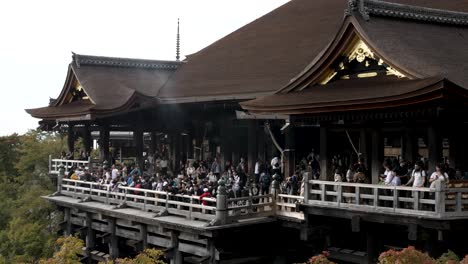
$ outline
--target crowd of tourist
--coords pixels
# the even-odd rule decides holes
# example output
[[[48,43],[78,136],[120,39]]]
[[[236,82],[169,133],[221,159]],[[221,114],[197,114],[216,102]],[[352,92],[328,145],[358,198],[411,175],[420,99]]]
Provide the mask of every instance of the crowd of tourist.
[[[180,162],[174,170],[169,167],[170,162],[167,158],[161,157],[157,157],[155,164],[151,168],[143,169],[134,163],[128,164],[114,164],[110,166],[105,165],[97,167],[91,170],[81,167],[74,167],[70,169],[65,177],[73,180],[79,180],[99,183],[104,185],[110,185],[111,191],[118,191],[119,187],[129,187],[168,192],[172,194],[193,195],[203,197],[215,197],[218,185],[220,179],[224,180],[228,197],[236,198],[252,195],[269,194],[272,181],[272,173],[280,171],[280,160],[276,158],[272,160],[276,162],[271,166],[266,166],[265,163],[259,160],[255,164],[255,175],[249,175],[246,160],[241,157],[238,164],[234,165],[228,160],[222,166],[218,158],[214,158],[211,162],[196,160],[187,160],[187,162]],[[291,180],[287,190],[298,190],[297,180]],[[289,178],[295,179],[295,176]]]
[[[246,160],[242,157],[236,165],[227,160],[223,165],[217,157],[210,161],[194,160],[181,161],[175,169],[170,168],[171,161],[163,156],[156,156],[154,163],[149,165],[145,170],[134,163],[128,164],[114,164],[110,166],[105,165],[89,170],[79,167],[72,168],[66,176],[70,179],[88,181],[111,185],[112,191],[117,191],[120,186],[146,189],[167,192],[174,194],[191,195],[206,197],[215,197],[219,179],[224,180],[228,196],[233,198],[269,194],[274,174],[280,176],[280,193],[292,195],[303,195],[304,187],[304,173],[309,172],[312,179],[320,179],[320,168],[319,157],[312,152],[308,155],[301,159],[295,167],[295,172],[290,176],[283,179],[282,164],[280,157],[273,157],[268,163],[259,159],[254,163],[253,174],[249,175]],[[452,179],[458,179],[462,178],[459,172],[449,168],[446,163],[438,164],[435,171],[429,175],[426,170],[427,166],[423,161],[409,162],[402,159],[385,159],[383,166],[383,172],[380,176],[380,184],[393,186],[434,187],[437,182],[443,182],[447,183]],[[357,162],[345,167],[348,162],[343,160],[339,157],[333,157],[332,162],[335,182],[370,183],[370,173],[363,158],[359,157]]]

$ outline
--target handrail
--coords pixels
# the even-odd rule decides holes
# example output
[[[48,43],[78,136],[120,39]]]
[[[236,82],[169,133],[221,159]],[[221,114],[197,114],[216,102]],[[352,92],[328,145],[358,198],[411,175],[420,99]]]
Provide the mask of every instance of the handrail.
[[[357,183],[337,182],[312,180],[308,182],[305,204],[316,206],[325,206],[328,208],[337,208],[369,212],[374,211],[381,213],[410,215],[429,218],[447,219],[452,218],[468,218],[468,188],[446,188],[443,182],[438,182],[435,188],[417,187],[395,186],[364,184]]]
[[[189,219],[197,219],[211,221],[214,219],[216,211],[219,209],[220,203],[217,198],[193,196],[178,194],[173,194],[162,191],[123,186],[118,186],[116,190],[111,184],[104,184],[79,180],[66,179],[62,179],[59,188],[61,194],[75,198],[83,199],[83,201],[99,201],[111,205],[117,205],[117,209],[123,206],[140,209],[146,211],[154,211],[162,214],[177,215],[186,217]],[[226,205],[226,223],[249,218],[268,217],[278,215],[303,219],[303,214],[295,211],[297,201],[303,200],[303,196],[281,195],[266,194],[262,195],[225,199]]]
[[[69,169],[76,165],[84,166],[86,170],[87,169],[90,169],[91,162],[91,158],[89,156],[88,160],[70,160],[58,159],[54,159],[53,160],[51,156],[49,156],[49,174],[58,174],[60,166],[63,165],[65,170],[65,173],[68,173]]]

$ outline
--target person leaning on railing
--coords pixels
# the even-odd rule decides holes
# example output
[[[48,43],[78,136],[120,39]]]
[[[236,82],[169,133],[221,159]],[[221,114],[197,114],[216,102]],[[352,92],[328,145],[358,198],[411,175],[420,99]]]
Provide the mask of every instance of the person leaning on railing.
[[[449,182],[449,178],[448,174],[444,171],[444,165],[442,164],[437,164],[435,172],[430,176],[429,180],[430,184],[430,188],[435,188],[438,181],[445,184],[448,184]]]
[[[423,164],[422,161],[417,161],[413,170],[411,173],[411,177],[407,183],[406,182],[406,186],[419,187],[423,187],[425,186],[426,178],[426,173],[423,168]]]

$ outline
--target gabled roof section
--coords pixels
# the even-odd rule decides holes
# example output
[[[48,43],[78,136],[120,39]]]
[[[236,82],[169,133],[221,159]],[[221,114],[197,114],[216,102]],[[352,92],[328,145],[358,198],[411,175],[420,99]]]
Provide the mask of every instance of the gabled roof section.
[[[391,72],[401,77],[406,77],[410,79],[421,78],[427,78],[433,76],[445,76],[451,80],[463,86],[468,88],[468,77],[465,73],[468,69],[468,54],[464,51],[468,45],[468,13],[411,6],[372,0],[351,1],[346,12],[347,16],[335,37],[327,47],[299,74],[285,86],[277,91],[277,93],[287,93],[301,90],[319,84],[326,84],[337,72],[337,65],[345,56],[350,57],[358,42],[363,42],[363,47],[368,48],[372,56],[387,68]]]
[[[464,13],[369,0],[349,1],[346,17],[334,38],[311,63],[285,86],[272,95],[241,103],[242,107],[252,113],[298,114],[317,114],[335,112],[382,109],[391,109],[446,100],[456,101],[464,105],[468,105],[468,62],[468,54],[465,50],[468,46],[468,14]],[[355,59],[355,47],[364,47],[361,52],[362,60],[375,59],[368,64],[374,63],[373,73],[377,70],[386,70],[387,74],[370,78],[355,79],[343,78],[334,78],[337,72],[336,65],[347,55],[349,60]],[[367,74],[367,78],[375,74]],[[377,58],[380,63],[376,64]]]
[[[87,119],[98,118],[101,114],[112,115],[130,109],[153,105],[158,102],[157,98],[159,91],[182,62],[118,58],[73,54],[73,59],[70,64],[64,86],[58,98],[47,107],[27,110],[32,116],[47,119],[66,118],[72,114],[74,119],[78,115],[87,116]],[[69,105],[75,101],[69,99],[72,93],[76,94],[78,89],[84,96],[80,97],[90,101],[86,103],[76,103]]]

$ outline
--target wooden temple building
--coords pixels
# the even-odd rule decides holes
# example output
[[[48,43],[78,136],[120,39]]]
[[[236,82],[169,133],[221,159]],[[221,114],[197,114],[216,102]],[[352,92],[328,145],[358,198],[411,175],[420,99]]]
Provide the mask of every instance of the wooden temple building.
[[[304,197],[279,196],[274,190],[262,209],[248,210],[243,221],[224,221],[237,215],[221,212],[242,210],[223,205],[218,197],[211,211],[185,204],[170,203],[170,197],[158,198],[162,194],[150,193],[141,199],[94,191],[93,186],[82,183],[81,187],[70,182],[61,183],[62,195],[47,198],[65,211],[66,229],[69,234],[73,228],[83,230],[89,246],[96,246],[96,236],[110,244],[111,257],[117,256],[119,247],[135,243],[141,246],[155,245],[167,249],[173,263],[224,263],[256,248],[260,256],[272,248],[281,251],[275,261],[299,261],[288,255],[304,255],[312,249],[328,248],[336,258],[356,263],[373,263],[378,252],[391,245],[405,246],[412,243],[432,252],[449,248],[466,253],[455,240],[464,236],[468,217],[468,190],[462,180],[452,186],[416,191],[410,187],[393,187],[377,186],[384,158],[393,148],[405,160],[414,161],[422,157],[428,160],[428,170],[431,174],[437,163],[445,160],[462,175],[468,171],[467,155],[463,152],[468,148],[468,2],[463,0],[440,1],[434,0],[293,0],[181,61],[163,61],[104,57],[73,54],[64,86],[59,96],[46,107],[26,110],[30,115],[40,119],[41,129],[67,131],[70,153],[74,151],[75,138],[83,137],[87,153],[92,148],[91,131],[99,131],[100,161],[111,160],[110,131],[132,131],[134,154],[141,167],[145,166],[145,153],[155,154],[161,142],[168,146],[167,154],[174,168],[185,159],[211,159],[219,156],[223,165],[227,161],[237,164],[242,156],[246,160],[251,175],[257,158],[267,162],[279,154],[266,127],[281,146],[285,176],[292,175],[299,160],[315,150],[320,162],[320,179],[307,175]],[[370,184],[333,183],[333,164],[337,158],[348,166],[354,162],[355,152],[360,152],[369,169]],[[157,219],[150,212],[160,211],[164,198],[169,215]],[[122,199],[131,209],[115,209]],[[220,239],[226,234],[230,235],[234,246]],[[250,232],[258,232],[259,236],[247,243]],[[215,222],[214,227],[201,224],[202,220]],[[190,217],[179,212],[190,208]],[[186,217],[184,222],[170,214]],[[192,255],[201,257],[197,260],[189,259]]]

